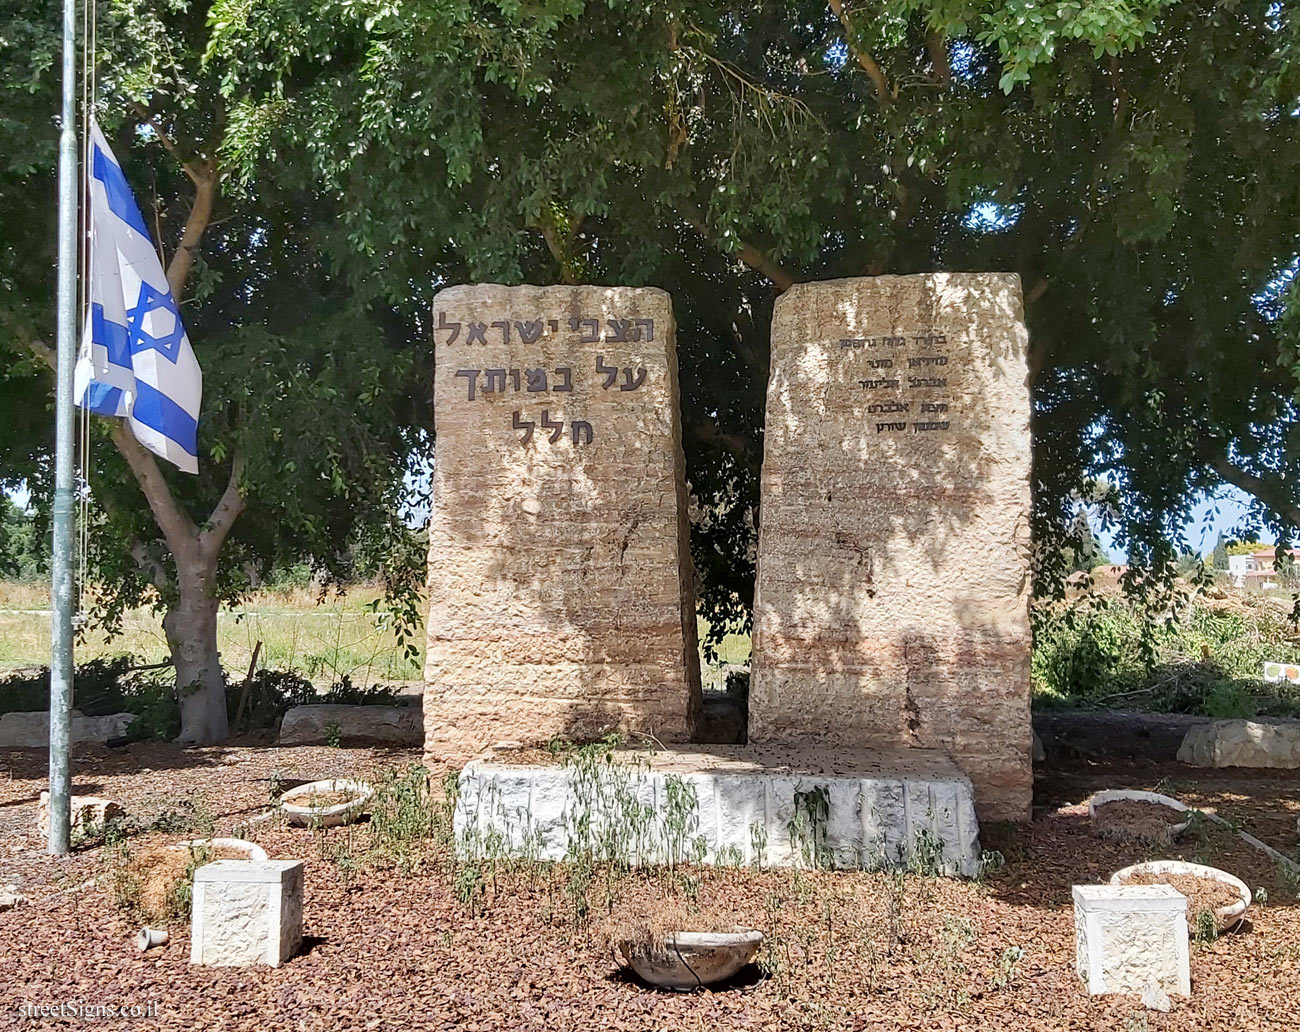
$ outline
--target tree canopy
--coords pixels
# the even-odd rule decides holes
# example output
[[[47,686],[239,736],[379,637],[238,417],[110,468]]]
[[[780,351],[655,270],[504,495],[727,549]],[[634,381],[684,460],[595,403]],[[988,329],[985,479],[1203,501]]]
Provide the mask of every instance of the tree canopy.
[[[938,270],[1014,269],[1023,278],[1031,336],[1036,524],[1041,536],[1068,532],[1079,498],[1101,484],[1104,517],[1135,564],[1165,569],[1181,550],[1180,532],[1199,494],[1226,481],[1253,494],[1261,519],[1285,535],[1300,522],[1295,318],[1285,304],[1300,244],[1295,14],[1270,0],[1100,2],[1004,0],[605,3],[273,0],[255,5],[217,0],[210,56],[241,132],[234,144],[246,183],[273,160],[337,199],[341,216],[329,245],[372,290],[397,304],[460,280],[647,282],[671,289],[679,314],[689,478],[706,514],[693,539],[710,617],[742,612],[749,601],[771,298],[795,280]],[[1038,572],[1046,582],[1067,572],[1049,561]]]
[[[1031,342],[1035,524],[1040,539],[1067,537],[1081,498],[1095,504],[1136,567],[1170,568],[1195,499],[1226,481],[1254,495],[1259,519],[1285,539],[1300,522],[1300,439],[1297,435],[1298,316],[1288,303],[1300,242],[1297,28],[1294,12],[1269,0],[747,0],[603,0],[219,0],[151,5],[111,0],[101,104],[114,104],[132,181],[157,191],[164,240],[175,241],[195,191],[162,142],[171,136],[181,161],[212,161],[222,174],[218,225],[205,235],[193,303],[196,345],[218,400],[206,432],[213,476],[192,486],[194,512],[215,503],[224,462],[241,453],[250,498],[248,555],[294,547],[315,554],[347,528],[377,520],[391,470],[336,458],[379,455],[386,434],[428,425],[424,387],[410,384],[410,353],[379,341],[417,341],[427,355],[429,300],[438,286],[471,280],[653,284],[670,290],[677,311],[688,473],[700,516],[692,530],[704,612],[718,628],[750,606],[772,298],[797,280],[942,270],[1014,270],[1023,278]],[[52,215],[0,267],[0,325],[47,333],[49,308],[13,303],[36,286],[31,254],[50,255]],[[8,146],[0,204],[47,212],[51,159]],[[10,43],[5,99],[49,84],[41,49]],[[10,0],[2,40],[50,18],[30,0]],[[0,123],[4,143],[49,118],[27,99]],[[328,422],[359,437],[322,448],[304,444]],[[1036,571],[1046,587],[1069,572],[1057,547]],[[34,444],[21,454],[34,474],[44,453]]]
[[[216,604],[235,599],[271,567],[306,560],[328,578],[345,575],[357,552],[404,551],[409,544],[401,511],[410,463],[424,448],[418,381],[422,358],[405,322],[373,295],[359,295],[321,244],[339,214],[328,196],[277,178],[269,165],[253,189],[232,183],[225,154],[230,122],[217,71],[204,60],[211,39],[207,4],[113,0],[99,5],[98,70],[92,103],[152,229],[204,374],[199,476],[187,476],[158,465],[117,421],[91,419],[87,469],[93,508],[89,558],[101,591],[98,617],[111,627],[126,607],[145,603],[161,609],[177,672],[182,694],[183,735],[204,741],[224,737],[225,705],[215,638]],[[11,0],[0,8],[0,108],[0,208],[7,226],[0,258],[0,347],[8,350],[0,378],[0,396],[15,415],[0,451],[0,481],[26,480],[38,505],[49,504],[52,431],[48,342],[53,336],[54,170],[58,10],[48,4]],[[413,589],[409,555],[394,567],[400,588]],[[206,699],[208,713],[186,712]]]

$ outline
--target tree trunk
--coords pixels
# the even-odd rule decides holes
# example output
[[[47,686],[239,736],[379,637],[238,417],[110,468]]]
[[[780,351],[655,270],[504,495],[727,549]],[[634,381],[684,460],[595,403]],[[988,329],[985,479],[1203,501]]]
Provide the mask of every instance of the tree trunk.
[[[163,626],[175,668],[181,718],[180,743],[206,745],[226,740],[229,735],[224,674],[217,646],[217,615],[219,606],[213,592],[214,571],[210,569],[186,569],[187,564],[178,558],[179,601],[164,614]]]

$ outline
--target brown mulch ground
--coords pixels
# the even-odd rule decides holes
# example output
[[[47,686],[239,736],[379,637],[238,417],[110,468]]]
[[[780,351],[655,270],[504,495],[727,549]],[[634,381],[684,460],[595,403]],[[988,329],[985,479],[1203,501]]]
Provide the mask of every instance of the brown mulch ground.
[[[188,965],[188,933],[177,926],[168,945],[141,955],[132,944],[137,928],[118,913],[106,885],[68,891],[101,873],[104,849],[85,849],[59,862],[44,856],[34,831],[37,797],[47,775],[44,753],[0,750],[0,884],[16,881],[32,902],[0,916],[0,1013],[18,1015],[21,1004],[157,1004],[159,1017],[134,1020],[131,1027],[224,1030],[283,1029],[648,1030],[819,1029],[1110,1030],[1294,1030],[1300,983],[1300,903],[1270,860],[1212,824],[1159,849],[1101,839],[1087,817],[1086,800],[1101,787],[1153,789],[1219,812],[1290,855],[1295,853],[1300,780],[1293,771],[1196,771],[1173,764],[1072,759],[1040,776],[1032,825],[985,827],[984,846],[1002,852],[1007,863],[982,884],[912,876],[711,870],[632,876],[607,886],[599,871],[583,895],[593,910],[587,922],[574,923],[572,881],[556,868],[484,871],[471,888],[437,856],[413,874],[343,864],[339,858],[365,852],[365,826],[319,831],[260,824],[250,835],[274,857],[301,857],[306,865],[304,952],[279,969],[207,969]],[[1087,998],[1075,974],[1071,884],[1102,882],[1121,866],[1162,856],[1210,863],[1268,891],[1268,903],[1251,906],[1249,929],[1192,948],[1193,996],[1166,1014],[1145,1011],[1134,997]],[[381,769],[419,761],[416,754],[398,751],[252,747],[193,750],[141,743],[121,750],[81,749],[74,766],[74,792],[118,798],[137,816],[208,814],[221,835],[265,809],[271,790],[329,777],[366,777]],[[703,922],[725,914],[768,934],[761,964],[721,991],[674,994],[655,992],[618,972],[601,928],[659,912],[665,905],[693,907]]]

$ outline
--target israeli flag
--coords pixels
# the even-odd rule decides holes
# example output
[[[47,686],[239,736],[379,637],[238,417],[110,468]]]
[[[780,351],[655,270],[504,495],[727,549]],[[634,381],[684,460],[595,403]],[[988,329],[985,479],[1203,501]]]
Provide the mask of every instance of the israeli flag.
[[[119,165],[97,123],[92,121],[88,165],[90,250],[88,308],[75,382],[76,404],[100,415],[127,418],[135,436],[143,446],[188,473],[197,473],[197,430],[202,388],[202,374],[146,226]]]

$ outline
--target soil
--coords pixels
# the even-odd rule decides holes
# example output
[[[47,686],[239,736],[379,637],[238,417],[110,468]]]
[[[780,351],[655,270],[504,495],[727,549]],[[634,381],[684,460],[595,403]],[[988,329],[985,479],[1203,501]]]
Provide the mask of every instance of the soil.
[[[1126,841],[1156,845],[1168,845],[1174,840],[1173,828],[1188,820],[1190,815],[1158,803],[1136,800],[1120,800],[1100,805],[1094,810],[1093,821],[1095,829],[1101,837],[1119,841]]]
[[[1240,901],[1241,897],[1233,887],[1217,880],[1193,875],[1176,875],[1143,873],[1127,878],[1127,884],[1144,885],[1168,884],[1188,899],[1188,923],[1195,930],[1201,912],[1215,912]]]
[[[0,884],[11,882],[31,901],[0,914],[0,941],[15,943],[0,966],[0,1011],[15,1013],[23,1004],[158,1005],[158,1017],[132,1020],[132,1029],[209,1029],[224,1032],[373,1029],[553,1032],[900,1030],[1063,1032],[1142,1028],[1155,1032],[1295,1032],[1295,992],[1300,983],[1300,885],[1227,830],[1206,821],[1166,848],[1097,838],[1085,802],[1106,787],[1159,791],[1229,819],[1294,856],[1300,782],[1293,771],[1203,771],[1142,757],[1057,755],[1037,772],[1034,821],[1024,825],[984,824],[981,845],[1006,859],[981,882],[893,874],[697,869],[622,874],[596,869],[584,883],[573,869],[548,865],[456,865],[439,842],[430,841],[420,863],[367,869],[368,823],[320,830],[260,822],[245,834],[277,858],[301,858],[305,867],[303,949],[280,968],[231,969],[190,966],[188,930],[175,925],[168,945],[140,954],[133,943],[139,926],[116,908],[109,884],[84,884],[104,872],[105,847],[86,847],[63,859],[49,858],[35,830],[37,799],[48,775],[47,756],[40,750],[0,750]],[[1076,975],[1071,885],[1104,883],[1123,866],[1161,857],[1208,863],[1269,891],[1243,930],[1191,947],[1192,998],[1174,998],[1172,1013],[1147,1012],[1134,996],[1087,997]],[[224,836],[269,810],[276,793],[307,781],[344,777],[373,781],[380,771],[423,762],[414,750],[263,747],[243,742],[221,748],[185,749],[165,743],[136,743],[118,750],[78,744],[73,761],[74,793],[113,797],[146,824],[163,814],[205,818]],[[604,923],[649,921],[668,904],[698,919],[758,928],[768,936],[757,965],[715,991],[678,994],[652,991],[625,974],[608,949]],[[158,842],[196,836],[174,829]],[[132,850],[156,840],[131,838]]]
[[[344,791],[323,791],[310,793],[306,798],[298,797],[289,801],[294,805],[305,806],[314,810],[323,809],[351,802],[358,798],[357,793]]]

